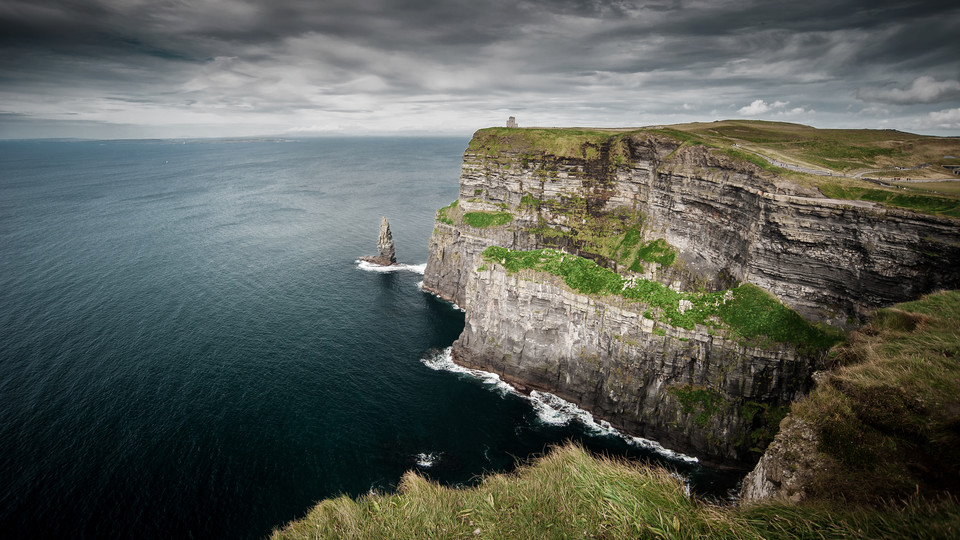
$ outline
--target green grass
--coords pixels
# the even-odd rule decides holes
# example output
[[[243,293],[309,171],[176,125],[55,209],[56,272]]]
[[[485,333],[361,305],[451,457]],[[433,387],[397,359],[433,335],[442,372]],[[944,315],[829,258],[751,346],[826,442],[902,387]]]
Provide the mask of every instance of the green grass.
[[[637,261],[643,261],[656,263],[665,266],[670,266],[674,263],[676,256],[676,250],[672,247],[663,239],[655,239],[639,247],[636,253]]]
[[[809,323],[796,313],[756,286],[745,284],[731,290],[711,293],[699,292],[676,292],[657,282],[633,277],[625,277],[588,259],[551,249],[516,251],[491,245],[482,254],[485,261],[503,266],[509,273],[527,269],[559,276],[570,288],[586,294],[601,295],[614,295],[628,300],[641,302],[657,310],[656,320],[681,328],[692,329],[699,323],[716,328],[727,327],[737,336],[759,346],[769,346],[781,342],[817,349],[828,348],[843,338],[838,330]]]
[[[939,182],[924,182],[897,184],[910,191],[927,192],[931,192],[954,197],[960,197],[960,181],[943,181]]]
[[[542,245],[557,247],[573,247],[580,253],[595,255],[616,262],[625,267],[635,264],[635,271],[642,271],[642,264],[636,262],[645,216],[641,211],[619,208],[609,212],[600,213],[589,211],[590,200],[579,196],[569,196],[543,201],[525,196],[520,205],[534,206],[541,215],[547,214],[562,217],[568,228],[564,229],[544,225],[531,230],[539,235]],[[659,244],[648,249],[658,250],[658,255],[665,255],[667,250],[671,249],[662,239]],[[551,221],[557,221],[557,217],[551,217]]]
[[[909,209],[928,214],[960,218],[960,199],[954,198],[929,195],[924,195],[887,190],[847,186],[834,183],[825,183],[820,186],[821,193],[829,197],[839,199],[862,200],[876,202],[884,205]]]
[[[543,201],[539,199],[528,193],[525,193],[522,197],[520,203],[520,207],[533,209],[534,210],[539,210],[540,206],[542,205]]]
[[[449,215],[452,211],[456,210],[458,206],[458,200],[455,200],[449,205],[438,210],[437,213],[436,219],[441,222],[450,225],[454,225],[455,223],[454,219]]]
[[[775,166],[767,160],[757,154],[733,149],[725,149],[724,152],[729,156],[739,160],[748,162],[758,166],[764,171],[778,173],[787,173],[788,171],[779,167]]]
[[[513,215],[508,212],[498,212],[477,211],[473,212],[468,212],[464,213],[463,218],[464,223],[473,227],[479,228],[483,228],[499,226],[509,223],[513,220]]]
[[[793,413],[813,425],[819,435],[819,449],[825,464],[812,490],[815,497],[865,503],[903,499],[919,493],[930,497],[945,491],[960,493],[960,367],[960,291],[949,291],[928,296],[920,300],[877,311],[870,323],[852,336],[849,343],[838,349],[835,359],[838,366],[816,390],[793,406]]]
[[[660,131],[674,136],[678,139],[729,150],[734,143],[770,155],[772,154],[840,172],[856,170],[893,168],[898,166],[907,168],[926,163],[933,164],[928,172],[947,178],[940,165],[950,162],[943,156],[956,155],[960,147],[960,138],[926,136],[890,130],[846,129],[816,129],[809,126],[788,123],[746,120],[727,120],[714,122],[676,125]],[[674,135],[678,132],[686,137]]]
[[[375,539],[466,539],[470,538],[531,539],[601,538],[682,539],[720,538],[741,540],[839,538],[955,538],[960,530],[960,506],[954,499],[937,502],[913,501],[908,504],[875,509],[836,505],[797,505],[770,503],[743,508],[711,505],[687,496],[681,482],[668,471],[630,461],[592,456],[576,445],[567,444],[509,474],[487,475],[478,486],[458,489],[437,485],[412,471],[405,474],[395,494],[372,493],[354,500],[344,496],[319,502],[305,517],[273,532],[273,539],[342,538]]]
[[[551,155],[560,158],[596,159],[598,155],[598,147],[611,142],[621,130],[586,129],[570,128],[487,128],[476,131],[467,149],[493,159],[505,153],[522,154],[524,159],[528,160],[535,156]]]
[[[725,400],[717,391],[703,387],[690,384],[682,386],[676,386],[668,387],[667,391],[677,397],[681,404],[681,411],[688,414],[696,412],[695,422],[701,426],[705,426],[713,414],[720,410]]]

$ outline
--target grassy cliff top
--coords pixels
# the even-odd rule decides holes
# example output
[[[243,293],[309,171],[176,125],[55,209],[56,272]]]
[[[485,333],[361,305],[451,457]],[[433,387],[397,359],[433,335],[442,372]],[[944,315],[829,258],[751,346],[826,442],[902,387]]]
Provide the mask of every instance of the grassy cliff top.
[[[890,130],[844,129],[818,129],[800,124],[744,120],[721,121],[638,128],[591,129],[587,128],[488,128],[477,131],[469,144],[468,151],[495,159],[507,154],[524,158],[542,156],[591,160],[606,158],[621,163],[628,161],[629,139],[652,136],[668,138],[687,146],[703,146],[738,161],[753,163],[764,172],[795,182],[818,187],[827,197],[869,201],[929,214],[960,218],[960,177],[947,167],[960,166],[960,137],[935,137]]]
[[[957,470],[960,427],[960,290],[926,296],[921,300],[878,311],[872,323],[840,350],[839,363],[827,382],[792,411],[818,428],[827,467],[817,472],[820,490],[804,503],[769,502],[743,507],[709,505],[685,495],[683,485],[667,471],[629,461],[595,457],[570,444],[509,474],[488,475],[477,487],[455,489],[434,484],[412,471],[405,475],[396,494],[369,494],[354,500],[346,496],[322,501],[303,518],[274,531],[273,538],[729,538],[733,539],[788,538],[956,538],[960,533]]]
[[[748,153],[756,153],[785,163],[815,170],[893,178],[899,177],[939,179],[957,179],[945,166],[960,165],[960,137],[941,137],[921,135],[892,130],[850,129],[819,129],[800,124],[747,120],[726,120],[707,123],[696,123],[638,128],[485,128],[476,132],[470,144],[470,149],[494,154],[504,151],[516,153],[537,152],[563,157],[584,157],[584,148],[606,144],[632,134],[650,133],[668,136],[689,144],[704,145],[721,149],[739,149]]]
[[[755,151],[791,164],[843,173],[864,172],[873,176],[894,176],[916,178],[951,178],[951,173],[941,165],[960,165],[960,138],[927,136],[892,130],[846,129],[818,129],[808,126],[790,123],[738,120],[727,120],[708,123],[684,124],[662,128],[691,135],[718,146],[736,145],[740,148]]]

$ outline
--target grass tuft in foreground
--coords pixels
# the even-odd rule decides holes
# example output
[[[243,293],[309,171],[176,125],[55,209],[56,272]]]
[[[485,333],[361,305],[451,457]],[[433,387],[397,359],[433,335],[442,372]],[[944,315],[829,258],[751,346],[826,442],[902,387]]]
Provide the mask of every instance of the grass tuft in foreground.
[[[740,508],[711,506],[685,495],[684,485],[667,471],[619,459],[598,458],[569,443],[512,474],[489,475],[476,488],[456,489],[435,484],[411,471],[404,476],[396,494],[368,494],[354,501],[346,496],[322,501],[303,518],[273,532],[273,539],[333,538],[382,538],[399,539],[442,538],[554,539],[571,538],[644,538],[685,539],[708,538],[750,539],[775,538],[953,538],[960,529],[960,506],[954,499],[935,503],[915,501],[902,507],[879,510],[864,510],[838,506],[798,506],[771,504]]]

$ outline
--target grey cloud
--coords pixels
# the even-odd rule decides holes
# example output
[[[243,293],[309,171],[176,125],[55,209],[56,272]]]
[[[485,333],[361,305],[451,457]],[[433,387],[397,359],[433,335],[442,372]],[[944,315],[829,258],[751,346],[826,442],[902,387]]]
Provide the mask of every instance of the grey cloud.
[[[945,80],[941,81],[929,76],[922,76],[914,80],[908,85],[902,88],[897,87],[875,88],[862,88],[857,91],[857,97],[865,101],[899,105],[907,105],[950,102],[951,101],[960,100],[960,80]]]
[[[960,70],[951,22],[960,19],[960,8],[955,1],[841,1],[679,0],[652,2],[617,0],[323,0],[196,0],[4,0],[0,7],[0,99],[9,110],[38,118],[61,119],[79,111],[92,118],[103,101],[165,111],[172,117],[203,116],[203,121],[288,123],[308,114],[354,115],[357,123],[381,124],[387,115],[418,114],[432,110],[455,119],[483,117],[485,110],[515,107],[577,123],[643,121],[656,111],[735,111],[757,100],[790,102],[790,109],[838,115],[861,100],[919,105],[955,99],[949,87],[932,98],[905,83],[926,78],[950,82]],[[105,122],[134,122],[135,109],[121,119],[110,117]]]

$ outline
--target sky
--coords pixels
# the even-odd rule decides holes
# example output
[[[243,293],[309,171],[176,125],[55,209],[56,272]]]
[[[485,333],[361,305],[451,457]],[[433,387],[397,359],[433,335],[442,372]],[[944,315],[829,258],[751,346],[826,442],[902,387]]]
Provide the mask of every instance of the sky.
[[[154,138],[368,134],[467,135],[482,127],[501,125],[512,115],[521,126],[633,127],[738,118],[796,122],[823,128],[885,128],[936,135],[960,135],[960,1],[739,0],[205,0],[0,0],[0,138],[71,137],[94,138]]]

